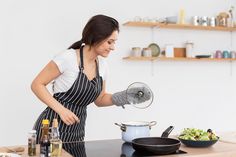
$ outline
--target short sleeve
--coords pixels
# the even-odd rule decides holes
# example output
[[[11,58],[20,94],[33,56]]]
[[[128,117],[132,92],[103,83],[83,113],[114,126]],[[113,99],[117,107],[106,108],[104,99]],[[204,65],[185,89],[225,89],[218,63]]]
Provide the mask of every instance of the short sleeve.
[[[63,73],[66,68],[66,64],[67,54],[69,52],[64,51],[66,52],[57,53],[59,54],[55,55],[53,59],[52,59],[56,64],[58,67],[60,72]]]
[[[104,62],[104,80],[107,80],[108,74],[108,67],[107,62]]]
[[[99,72],[100,76],[104,79],[102,80],[107,80],[108,72],[108,66],[106,60],[103,58],[99,57]]]

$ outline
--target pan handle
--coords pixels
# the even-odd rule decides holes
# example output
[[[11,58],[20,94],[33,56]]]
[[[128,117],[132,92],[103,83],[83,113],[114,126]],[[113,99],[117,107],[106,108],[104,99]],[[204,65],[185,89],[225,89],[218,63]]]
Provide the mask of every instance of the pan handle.
[[[149,129],[152,129],[150,128],[158,123],[156,121],[153,121],[149,122]]]
[[[161,137],[168,137],[171,132],[174,128],[173,126],[169,126],[162,134]]]
[[[126,126],[122,125],[123,124],[113,123],[118,126],[119,126],[121,130],[125,132],[126,130]]]

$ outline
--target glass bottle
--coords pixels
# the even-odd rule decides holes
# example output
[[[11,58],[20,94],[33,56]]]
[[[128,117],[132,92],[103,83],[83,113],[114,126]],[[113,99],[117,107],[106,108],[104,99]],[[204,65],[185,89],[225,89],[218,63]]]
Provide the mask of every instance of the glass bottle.
[[[40,157],[49,157],[50,155],[50,145],[49,136],[48,135],[44,135],[43,138],[42,142],[40,144]]]
[[[42,122],[42,126],[41,131],[42,129],[42,134],[40,140],[40,157],[48,157],[50,154],[50,148],[49,133],[49,121],[48,119],[44,119]]]
[[[62,146],[62,142],[60,138],[58,126],[58,122],[57,119],[53,119],[53,125],[52,123],[51,133],[50,148],[50,153],[51,157],[57,157],[61,156]]]
[[[178,22],[180,24],[185,24],[185,10],[184,9],[180,9],[179,13],[179,17]]]
[[[36,130],[31,130],[28,134],[28,155],[31,156],[36,156],[36,138],[37,134],[36,136]]]

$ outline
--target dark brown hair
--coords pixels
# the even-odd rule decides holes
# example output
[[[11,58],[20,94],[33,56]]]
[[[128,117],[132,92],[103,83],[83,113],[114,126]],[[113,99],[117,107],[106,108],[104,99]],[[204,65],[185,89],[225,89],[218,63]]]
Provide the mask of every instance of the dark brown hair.
[[[118,21],[111,17],[103,15],[95,15],[88,21],[83,30],[82,35],[82,39],[76,42],[69,47],[69,49],[78,49],[81,47],[82,43],[84,43],[91,46],[95,45],[109,37],[113,32],[114,31],[118,31],[119,33],[119,25]]]

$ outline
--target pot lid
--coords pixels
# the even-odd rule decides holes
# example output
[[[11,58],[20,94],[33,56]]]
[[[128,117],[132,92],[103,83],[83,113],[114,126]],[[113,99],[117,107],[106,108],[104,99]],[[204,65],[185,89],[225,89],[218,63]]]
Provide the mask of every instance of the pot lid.
[[[128,87],[126,91],[127,101],[135,107],[140,109],[144,109],[148,107],[152,104],[154,96],[152,91],[145,83],[139,82],[135,82],[128,86]]]

